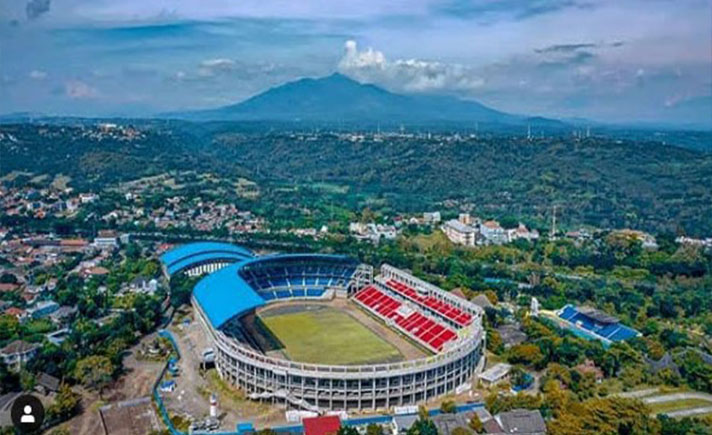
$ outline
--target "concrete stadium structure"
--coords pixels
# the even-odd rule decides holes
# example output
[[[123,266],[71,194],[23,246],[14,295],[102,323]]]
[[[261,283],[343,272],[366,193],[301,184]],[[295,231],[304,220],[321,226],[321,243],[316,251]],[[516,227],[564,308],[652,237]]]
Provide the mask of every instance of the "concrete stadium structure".
[[[484,367],[484,337],[481,308],[422,281],[407,273],[386,265],[382,267],[380,276],[374,279],[373,268],[342,256],[310,254],[287,254],[251,258],[232,264],[206,276],[195,287],[192,298],[192,305],[215,350],[217,370],[222,378],[242,389],[253,399],[314,411],[326,410],[383,409],[395,406],[412,405],[467,388],[474,374]],[[275,301],[294,300],[328,300],[336,297],[349,299],[430,353],[427,357],[394,363],[362,365],[327,365],[306,363],[271,357],[262,352],[241,324],[241,319],[251,314],[258,308]]]

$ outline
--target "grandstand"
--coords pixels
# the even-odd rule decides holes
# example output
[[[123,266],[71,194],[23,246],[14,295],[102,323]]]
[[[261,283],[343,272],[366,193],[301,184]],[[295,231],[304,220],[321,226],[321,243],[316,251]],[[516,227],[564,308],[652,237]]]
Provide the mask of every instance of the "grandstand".
[[[216,351],[216,367],[221,377],[245,391],[249,398],[315,411],[326,409],[375,409],[414,404],[452,392],[468,382],[483,363],[484,334],[481,326],[482,311],[479,307],[388,265],[382,266],[379,276],[374,279],[373,268],[343,256],[312,254],[282,254],[258,257],[250,256],[207,275],[194,288],[192,303],[197,315]],[[394,333],[392,339],[405,340],[403,345],[412,346],[417,354],[405,359],[380,335],[368,345],[396,351],[391,358],[379,361],[361,357],[349,362],[349,352],[328,360],[342,365],[318,363],[319,351],[305,346],[344,348],[338,335],[347,334],[356,346],[373,332],[358,324],[357,316],[337,312],[344,309],[352,310],[376,325],[380,322]],[[302,355],[308,361],[295,361],[270,343],[280,342],[280,330],[293,355]],[[318,329],[321,339],[296,331],[289,325],[321,328],[328,324],[329,332]],[[313,305],[323,318],[327,314],[341,321],[321,323],[309,311]],[[284,318],[267,317],[265,322],[258,322],[263,311]],[[262,331],[270,323],[275,329]],[[272,309],[264,306],[278,303]]]
[[[556,312],[558,317],[567,327],[608,344],[633,338],[641,335],[638,331],[621,324],[617,318],[590,307],[576,307],[572,305],[566,305],[560,310]]]

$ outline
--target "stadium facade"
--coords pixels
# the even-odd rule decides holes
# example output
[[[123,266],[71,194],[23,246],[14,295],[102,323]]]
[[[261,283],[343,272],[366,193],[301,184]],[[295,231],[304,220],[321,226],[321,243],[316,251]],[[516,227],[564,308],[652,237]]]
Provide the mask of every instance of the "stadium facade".
[[[482,324],[483,309],[389,265],[382,266],[379,275],[374,278],[372,267],[343,256],[312,254],[285,254],[257,257],[251,256],[224,266],[204,277],[196,286],[192,296],[192,305],[215,350],[217,370],[222,378],[245,391],[250,398],[314,411],[327,410],[378,409],[415,404],[468,388],[474,374],[484,367],[483,351],[485,340]],[[428,352],[429,356],[395,363],[360,365],[334,365],[314,364],[271,357],[265,354],[240,321],[262,306],[275,302],[289,300],[326,301],[334,298],[348,298],[363,309]],[[205,266],[204,257],[195,255],[201,262]],[[190,252],[200,250],[195,245]]]

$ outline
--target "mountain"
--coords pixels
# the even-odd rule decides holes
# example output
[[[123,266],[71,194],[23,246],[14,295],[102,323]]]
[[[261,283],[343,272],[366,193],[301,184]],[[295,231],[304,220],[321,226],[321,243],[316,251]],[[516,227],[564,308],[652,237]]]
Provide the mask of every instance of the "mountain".
[[[393,93],[371,84],[363,84],[338,73],[322,78],[305,78],[275,87],[239,103],[215,109],[170,114],[166,116],[201,121],[211,120],[230,121],[281,121],[365,123],[431,123],[435,122],[456,123],[529,124],[558,126],[564,124],[558,121],[538,117],[530,118],[497,111],[474,101],[464,100],[449,96],[415,95],[403,95]]]

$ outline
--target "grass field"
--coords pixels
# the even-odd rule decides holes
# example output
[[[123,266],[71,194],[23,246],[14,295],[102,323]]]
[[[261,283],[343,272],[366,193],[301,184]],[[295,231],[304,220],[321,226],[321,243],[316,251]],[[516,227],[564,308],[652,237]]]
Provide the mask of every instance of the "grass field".
[[[268,312],[260,315],[262,322],[282,343],[289,358],[295,361],[324,364],[349,365],[402,361],[403,357],[395,347],[371,331],[346,313],[332,308],[320,307],[319,309],[303,310],[295,312],[272,314]]]
[[[662,413],[676,411],[686,409],[701,407],[705,407],[712,406],[712,402],[706,400],[700,399],[684,399],[680,400],[676,400],[667,402],[654,403],[648,405],[654,413]]]

